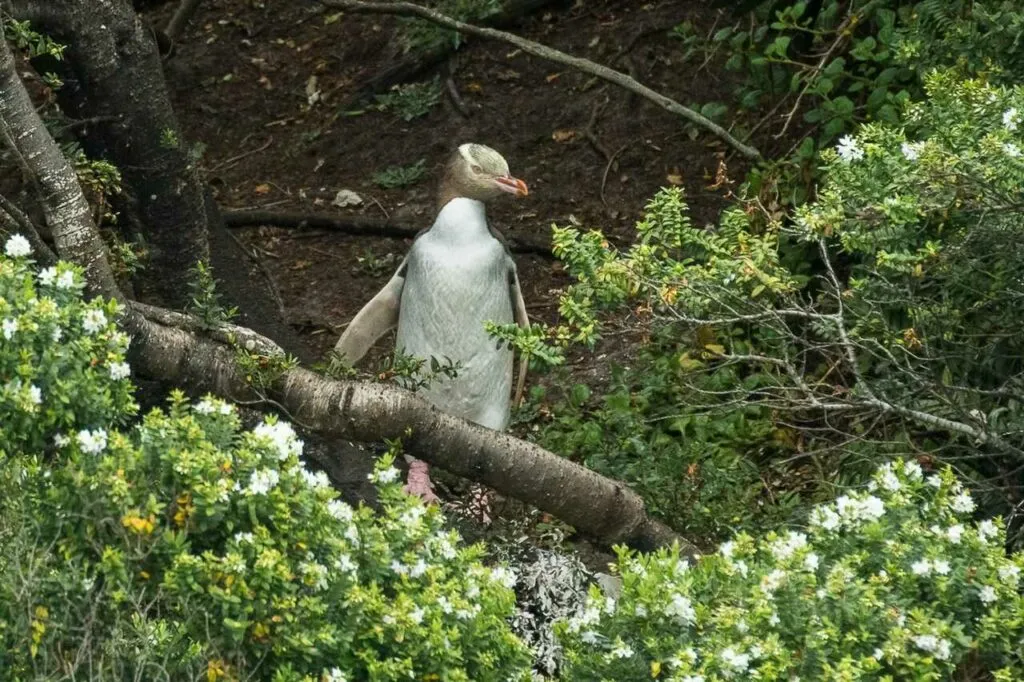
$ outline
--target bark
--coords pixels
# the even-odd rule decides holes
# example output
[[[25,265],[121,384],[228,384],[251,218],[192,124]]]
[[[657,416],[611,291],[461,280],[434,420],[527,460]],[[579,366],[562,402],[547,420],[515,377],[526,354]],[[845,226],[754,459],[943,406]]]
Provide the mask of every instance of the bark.
[[[136,370],[147,376],[187,387],[194,393],[212,392],[237,402],[265,401],[282,409],[293,422],[322,436],[368,442],[399,438],[408,453],[455,474],[477,481],[549,513],[607,545],[626,544],[645,551],[679,542],[684,552],[691,555],[696,550],[667,527],[647,516],[642,499],[626,486],[508,434],[487,429],[442,412],[411,393],[391,385],[329,380],[302,367],[286,371],[260,393],[249,384],[235,361],[235,351],[223,342],[235,336],[239,346],[264,355],[279,356],[281,352],[274,343],[242,328],[228,326],[216,332],[217,338],[203,338],[192,331],[196,323],[180,313],[134,304],[128,324],[133,336],[130,361]]]
[[[458,21],[437,11],[408,2],[366,2],[362,0],[319,0],[325,6],[357,12],[387,14],[418,17],[442,26],[465,34],[502,41],[515,46],[527,53],[547,60],[566,65],[621,87],[648,100],[706,130],[719,138],[747,158],[761,160],[761,155],[757,149],[739,141],[723,128],[697,112],[642,84],[630,76],[587,59],[573,56],[552,48],[507,32]]]
[[[14,57],[6,42],[0,21],[0,128],[6,143],[37,185],[45,218],[54,237],[59,255],[84,267],[90,293],[117,293],[117,286],[106,256],[105,246],[94,227],[89,206],[80,188],[75,172],[50,136],[35,109],[27,91],[16,73]],[[38,235],[26,234],[27,239],[38,241]]]
[[[394,220],[363,216],[337,216],[318,213],[282,212],[255,210],[234,210],[223,212],[224,222],[230,227],[238,227],[266,225],[283,228],[301,229],[305,228],[324,229],[359,236],[411,239],[423,230],[423,226]],[[515,238],[505,238],[510,250],[515,253],[533,254],[548,258],[554,258],[549,246]]]
[[[15,17],[32,19],[34,27],[68,46],[62,66],[65,86],[56,92],[62,108],[72,117],[98,121],[82,144],[92,156],[106,158],[121,170],[127,201],[117,204],[118,211],[144,238],[150,253],[142,289],[168,305],[183,307],[188,301],[187,272],[199,260],[209,261],[203,188],[195,165],[184,142],[168,96],[157,48],[150,30],[139,19],[128,0],[54,2],[50,0],[12,0]]]

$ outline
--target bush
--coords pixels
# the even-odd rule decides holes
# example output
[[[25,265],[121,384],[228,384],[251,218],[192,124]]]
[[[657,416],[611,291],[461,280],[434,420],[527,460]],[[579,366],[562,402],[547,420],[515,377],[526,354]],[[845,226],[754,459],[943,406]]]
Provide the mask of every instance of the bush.
[[[1024,673],[1024,600],[1019,587],[1023,556],[1006,557],[1003,550],[1004,535],[996,519],[974,524],[967,519],[975,504],[949,470],[927,478],[914,460],[883,465],[867,490],[846,495],[811,512],[808,532],[770,533],[760,540],[742,533],[690,567],[671,550],[642,557],[620,549],[621,595],[615,600],[592,587],[586,612],[560,626],[568,663],[567,680],[638,680],[651,678],[683,682],[748,679],[791,680],[917,679],[922,680],[973,679],[1018,680]]]
[[[528,655],[505,623],[515,606],[508,571],[483,567],[480,547],[460,547],[458,536],[444,530],[442,514],[401,493],[391,455],[382,459],[373,475],[380,489],[382,512],[352,508],[339,499],[323,474],[306,471],[299,458],[302,446],[291,427],[270,417],[248,432],[230,406],[210,396],[192,406],[177,392],[166,410],[154,410],[132,428],[119,428],[131,413],[131,388],[123,358],[126,339],[113,326],[115,306],[98,300],[82,303],[79,286],[63,287],[63,275],[78,283],[78,273],[65,263],[36,275],[16,237],[10,258],[0,257],[0,316],[11,331],[0,348],[2,368],[16,368],[19,386],[9,384],[0,395],[0,481],[6,493],[0,505],[0,668],[8,679],[88,679],[327,680],[504,680],[528,677]],[[64,332],[63,344],[51,343],[57,324]]]

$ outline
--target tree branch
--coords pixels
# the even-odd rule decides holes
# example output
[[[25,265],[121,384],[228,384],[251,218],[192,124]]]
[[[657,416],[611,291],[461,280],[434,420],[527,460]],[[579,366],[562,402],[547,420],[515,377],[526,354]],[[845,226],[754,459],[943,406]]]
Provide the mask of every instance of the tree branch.
[[[257,210],[227,210],[222,213],[226,226],[239,227],[263,225],[294,229],[309,228],[327,229],[357,236],[366,236],[408,239],[414,238],[423,228],[418,226],[389,219],[383,219],[366,216],[338,216],[314,213],[280,212]],[[554,257],[549,246],[512,238],[506,240],[514,253],[534,254],[551,259]]]
[[[272,401],[283,407],[296,422],[325,436],[368,442],[399,438],[408,453],[453,473],[477,481],[556,516],[578,530],[609,545],[623,543],[646,551],[678,542],[686,554],[693,554],[696,550],[663,524],[648,517],[642,499],[620,482],[614,481],[511,435],[481,427],[438,410],[416,395],[392,385],[330,380],[301,367],[282,372],[263,392],[250,385],[236,363],[237,350],[223,342],[188,331],[196,325],[187,315],[133,303],[126,323],[133,336],[130,357],[133,367],[146,377],[189,387],[194,394],[209,391],[238,402]],[[275,343],[243,328],[224,327],[215,333],[222,340],[239,333],[239,345],[270,356],[282,355]]]
[[[464,23],[434,10],[407,2],[366,2],[362,0],[319,0],[325,6],[357,12],[389,14],[404,16],[415,16],[462,33],[509,43],[529,54],[572,67],[619,86],[648,100],[704,129],[723,140],[745,157],[756,160],[762,158],[758,150],[739,141],[723,128],[695,111],[640,83],[630,76],[583,58],[576,57],[555,49],[503,31]]]

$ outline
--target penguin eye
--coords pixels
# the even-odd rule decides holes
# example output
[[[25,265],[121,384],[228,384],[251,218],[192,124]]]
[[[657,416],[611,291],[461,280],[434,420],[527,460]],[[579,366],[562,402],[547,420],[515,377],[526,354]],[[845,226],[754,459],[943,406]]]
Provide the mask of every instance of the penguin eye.
[[[484,171],[483,170],[480,166],[476,164],[472,164],[471,167],[471,171],[475,174],[480,174]]]

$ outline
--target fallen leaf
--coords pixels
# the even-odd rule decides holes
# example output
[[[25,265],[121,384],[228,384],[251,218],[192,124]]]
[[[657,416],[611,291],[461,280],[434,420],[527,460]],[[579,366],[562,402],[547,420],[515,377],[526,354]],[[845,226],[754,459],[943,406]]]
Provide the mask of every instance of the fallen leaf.
[[[681,173],[678,169],[675,169],[666,176],[666,180],[672,185],[676,186],[680,186],[684,184],[684,180]]]
[[[307,268],[312,264],[308,261],[300,260],[295,263],[295,264],[290,267],[294,270],[299,270]]]
[[[550,83],[556,80],[561,76],[561,72],[557,72],[559,73],[553,73],[546,76],[546,80],[549,84]]]
[[[253,192],[259,195],[264,195],[269,193],[271,189],[269,184],[264,183],[256,186]]]
[[[262,75],[258,80],[258,82],[264,89],[268,90],[273,90],[273,86],[270,80],[266,75]]]
[[[521,77],[521,73],[511,69],[507,69],[503,71],[498,73],[496,77],[500,81],[506,81],[517,80]]]
[[[338,191],[333,200],[332,205],[343,208],[351,206],[357,206],[363,203],[362,199],[358,194],[351,190],[343,189]]]
[[[465,90],[472,93],[480,93],[484,90],[481,84],[477,82],[471,82],[465,86]]]
[[[571,141],[576,135],[576,131],[569,129],[564,129],[560,130],[557,130],[552,133],[552,139],[557,142],[561,143]]]

